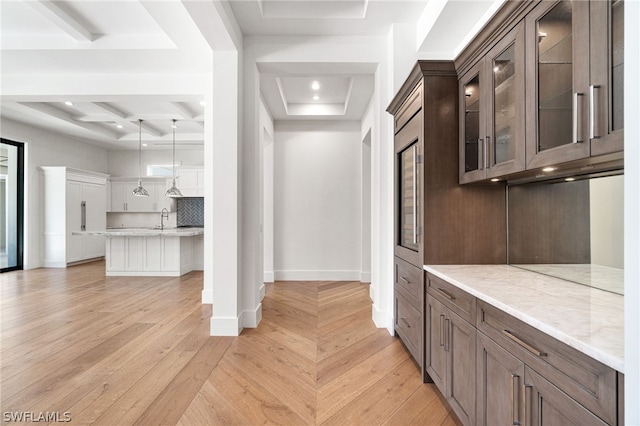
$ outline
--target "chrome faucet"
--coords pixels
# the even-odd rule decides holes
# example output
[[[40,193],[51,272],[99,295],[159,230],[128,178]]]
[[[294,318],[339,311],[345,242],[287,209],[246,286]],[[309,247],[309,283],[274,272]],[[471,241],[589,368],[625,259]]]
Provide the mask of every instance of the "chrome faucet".
[[[166,217],[167,221],[169,218],[169,213],[167,209],[168,208],[163,208],[161,212],[161,230],[165,229],[164,228],[164,222],[163,222]]]

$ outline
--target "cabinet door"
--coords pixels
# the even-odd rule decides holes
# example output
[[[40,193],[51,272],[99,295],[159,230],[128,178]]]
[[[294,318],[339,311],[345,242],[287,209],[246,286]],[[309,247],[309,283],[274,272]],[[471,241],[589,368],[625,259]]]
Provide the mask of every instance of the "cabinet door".
[[[524,24],[520,23],[513,29],[496,45],[488,53],[485,59],[486,73],[489,77],[487,83],[487,133],[485,137],[485,142],[488,148],[488,164],[487,177],[492,178],[525,170],[525,164],[525,39]]]
[[[82,189],[82,196],[85,203],[85,225],[87,231],[101,231],[106,229],[106,186],[98,184],[84,183]],[[82,242],[82,255],[83,259],[88,259],[97,257],[101,257],[105,255],[105,237],[94,235],[84,235]]]
[[[591,1],[590,6],[590,31],[591,83],[589,89],[589,135],[591,142],[591,154],[596,155],[619,151],[623,151],[624,139],[624,110],[623,106],[624,100],[624,0],[609,0],[607,1]]]
[[[132,191],[134,187],[129,188],[130,184],[123,182],[110,182],[111,188],[111,203],[110,212],[123,212],[127,211],[128,204],[128,193]]]
[[[477,424],[483,426],[523,424],[522,403],[523,399],[521,394],[524,376],[524,363],[518,359],[482,333],[477,332],[477,384],[476,388],[477,408]]]
[[[527,117],[533,122],[527,129],[526,154],[528,168],[548,166],[567,161],[589,157],[590,153],[588,134],[589,36],[589,1],[542,1],[526,18],[527,104]]]
[[[435,384],[442,392],[446,394],[447,353],[445,351],[448,325],[447,312],[445,306],[431,295],[427,294],[426,311],[427,324],[428,324],[426,336],[426,348],[425,367],[427,372]]]
[[[567,395],[537,373],[528,367],[525,367],[525,415],[527,419],[526,424],[537,426],[566,426],[573,425],[577,426],[592,425],[605,425],[607,424]]]
[[[394,143],[396,152],[395,167],[396,190],[395,195],[395,255],[416,266],[423,266],[423,238],[421,225],[423,192],[422,193],[423,166],[422,117],[418,113],[396,134]]]
[[[485,81],[485,63],[482,59],[462,77],[459,82],[460,104],[460,149],[459,153],[460,161],[459,165],[460,183],[464,183],[481,180],[487,178],[488,158],[488,146],[485,139],[486,133],[486,106]]]
[[[78,261],[82,259],[82,242],[83,236],[79,235],[72,235],[72,232],[81,231],[83,191],[83,183],[78,181],[67,180],[66,185],[66,206],[59,206],[66,209],[66,263]]]
[[[457,416],[465,424],[475,424],[475,405],[476,401],[475,394],[476,388],[475,384],[476,376],[476,328],[448,309],[447,313],[448,319],[447,342],[444,346],[448,352],[447,369],[447,388],[446,397]]]

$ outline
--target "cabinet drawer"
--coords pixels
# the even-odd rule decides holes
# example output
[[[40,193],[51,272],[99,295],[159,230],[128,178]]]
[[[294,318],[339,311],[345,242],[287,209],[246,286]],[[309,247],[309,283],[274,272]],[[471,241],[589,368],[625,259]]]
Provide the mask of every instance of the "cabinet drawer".
[[[422,84],[419,84],[407,98],[394,116],[394,123],[395,133],[402,129],[407,122],[422,108]]]
[[[423,363],[422,339],[423,333],[423,322],[421,312],[416,309],[412,304],[407,301],[401,293],[395,291],[395,330],[402,340],[407,348],[418,364],[422,367]]]
[[[445,281],[434,275],[429,273],[427,276],[427,292],[439,300],[447,307],[471,324],[475,324],[476,310],[476,302],[475,297],[455,286]]]
[[[478,329],[515,355],[561,390],[608,423],[616,424],[616,408],[617,372],[592,358],[494,307],[482,301],[478,301]]]
[[[395,260],[395,289],[401,291],[407,300],[414,305],[415,308],[421,310],[423,295],[423,270],[396,257]]]

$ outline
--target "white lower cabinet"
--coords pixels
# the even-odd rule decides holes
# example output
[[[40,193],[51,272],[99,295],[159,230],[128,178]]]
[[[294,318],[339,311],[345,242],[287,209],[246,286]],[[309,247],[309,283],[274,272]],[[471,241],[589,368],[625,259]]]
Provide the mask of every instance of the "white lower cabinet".
[[[193,237],[171,237],[155,236],[134,236],[108,237],[106,245],[106,276],[180,276],[193,270],[199,270],[201,262],[193,257],[197,252],[198,244],[202,239],[197,236]]]

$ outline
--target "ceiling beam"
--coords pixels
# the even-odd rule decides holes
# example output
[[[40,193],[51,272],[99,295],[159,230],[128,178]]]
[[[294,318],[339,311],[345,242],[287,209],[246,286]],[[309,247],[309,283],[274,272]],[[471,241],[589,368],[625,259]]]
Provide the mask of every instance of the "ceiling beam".
[[[123,120],[127,119],[129,114],[106,102],[93,102],[92,104],[115,118]]]
[[[195,113],[185,104],[181,102],[170,102],[170,105],[180,114],[182,119],[190,119],[190,120],[195,118]]]
[[[50,0],[39,0],[26,2],[26,3],[36,10],[69,35],[78,41],[83,42],[87,41],[91,42],[98,38],[98,35],[92,33],[86,28],[84,24],[80,22],[65,11],[57,4]]]
[[[76,120],[73,116],[66,112],[49,104],[38,102],[17,102],[21,105],[30,108],[48,116],[60,120],[89,131],[95,133],[114,139],[118,138],[119,134],[106,128],[103,126],[98,124],[85,122]]]

